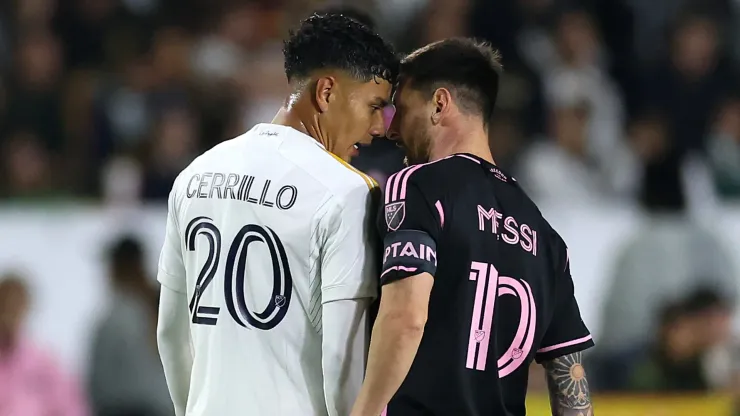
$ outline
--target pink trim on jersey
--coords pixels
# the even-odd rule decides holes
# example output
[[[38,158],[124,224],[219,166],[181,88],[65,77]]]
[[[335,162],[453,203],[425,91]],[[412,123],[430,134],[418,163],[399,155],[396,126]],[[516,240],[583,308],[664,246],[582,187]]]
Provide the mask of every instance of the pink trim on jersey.
[[[386,274],[391,271],[396,270],[409,272],[413,272],[417,270],[417,268],[413,267],[398,266],[394,266],[387,269],[383,272],[381,273],[380,278],[381,278]]]
[[[383,410],[380,416],[387,416],[387,405]]]
[[[412,173],[424,166],[436,163],[454,156],[452,155],[447,157],[430,162],[407,167],[392,175],[388,180],[386,187],[385,203],[395,202],[397,200],[401,200],[405,199],[408,180]],[[399,185],[400,187],[400,194],[399,191]]]
[[[405,200],[408,181],[412,173],[416,171],[425,165],[416,165],[408,170],[404,176],[402,180],[400,193],[399,198],[401,200]],[[395,196],[395,191],[394,194]]]
[[[570,341],[562,343],[547,347],[537,350],[537,353],[544,353],[563,348],[575,345],[586,342],[592,339],[592,335],[589,335],[584,337]]]
[[[437,210],[440,217],[440,226],[443,227],[444,227],[444,218],[445,220],[443,208],[441,204],[441,201],[437,200],[439,201],[436,201],[435,206]]]
[[[399,172],[395,173],[388,177],[388,178],[385,185],[385,204],[388,204],[390,201],[392,185],[395,181],[395,179]]]
[[[478,160],[474,158],[467,155],[461,154],[456,154],[456,156],[462,157],[470,160],[476,163],[480,164],[482,163]]]

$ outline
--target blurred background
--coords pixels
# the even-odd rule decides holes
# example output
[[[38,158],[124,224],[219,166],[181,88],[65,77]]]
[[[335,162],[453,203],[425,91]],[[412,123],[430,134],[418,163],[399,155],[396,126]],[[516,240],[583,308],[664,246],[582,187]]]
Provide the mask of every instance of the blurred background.
[[[403,52],[448,36],[477,36],[501,49],[505,69],[498,104],[490,132],[496,163],[516,176],[570,246],[576,292],[583,316],[597,342],[587,367],[599,415],[730,415],[740,394],[740,317],[736,308],[740,263],[740,0],[369,0],[351,3]],[[0,415],[169,416],[173,414],[156,350],[155,333],[157,306],[156,261],[164,233],[166,199],[174,177],[199,153],[262,122],[269,122],[286,94],[280,47],[287,30],[314,9],[349,6],[340,2],[285,0],[1,0],[0,5],[0,361]],[[353,162],[381,182],[402,167],[402,153],[390,142],[379,140]],[[530,414],[548,414],[540,367],[532,366]]]

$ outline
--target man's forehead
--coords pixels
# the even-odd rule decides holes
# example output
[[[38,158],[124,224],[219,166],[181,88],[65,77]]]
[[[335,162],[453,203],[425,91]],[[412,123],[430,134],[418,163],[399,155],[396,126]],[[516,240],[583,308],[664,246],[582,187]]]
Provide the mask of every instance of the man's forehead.
[[[404,101],[410,99],[409,95],[414,91],[408,87],[408,82],[399,82],[394,89],[392,99],[393,105],[397,105],[399,101],[404,100]]]

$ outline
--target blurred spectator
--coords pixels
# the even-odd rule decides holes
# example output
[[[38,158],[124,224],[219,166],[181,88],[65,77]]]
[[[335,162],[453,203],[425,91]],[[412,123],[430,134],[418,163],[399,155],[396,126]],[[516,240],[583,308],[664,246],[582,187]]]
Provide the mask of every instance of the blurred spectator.
[[[661,115],[648,113],[637,117],[630,123],[628,130],[628,142],[637,160],[636,170],[640,181],[640,201],[644,207],[651,211],[683,212],[687,205],[685,190],[681,181],[681,164],[682,160],[672,140],[673,136],[665,120]]]
[[[710,289],[698,289],[685,299],[664,308],[660,316],[660,323],[655,344],[651,346],[644,358],[635,363],[629,383],[629,389],[644,392],[708,391],[712,388],[727,388],[732,375],[729,362],[716,355],[717,348],[725,346],[729,336],[730,304],[715,291]]]
[[[722,196],[734,198],[740,197],[740,98],[736,97],[727,101],[722,105],[708,141],[710,158],[714,172],[717,189]]]
[[[426,10],[422,15],[424,19],[424,23],[420,28],[418,44],[422,45],[451,37],[464,36],[468,35],[468,29],[467,25],[471,4],[471,0],[428,0]]]
[[[257,26],[255,21],[258,17],[255,12],[258,6],[254,3],[243,2],[222,12],[218,18],[215,29],[209,34],[200,39],[193,48],[191,59],[193,72],[199,78],[201,82],[210,83],[227,80],[237,77],[247,60],[246,46],[250,46],[253,38],[257,36],[255,32]]]
[[[24,280],[19,275],[7,274],[0,278],[0,415],[41,416],[53,414],[63,416],[84,416],[88,413],[77,385],[69,376],[64,374],[53,359],[34,344],[24,333],[24,326],[31,303],[31,296]]]
[[[633,346],[645,343],[658,324],[653,317],[657,316],[656,306],[670,300],[684,297],[699,285],[709,286],[729,296],[736,294],[736,270],[720,241],[710,232],[701,226],[689,221],[680,213],[655,212],[642,226],[637,234],[629,238],[623,249],[616,253],[616,261],[603,310],[602,323],[604,330],[600,337],[599,352],[606,354],[618,354]]]
[[[20,131],[9,137],[3,147],[4,186],[7,196],[11,196],[15,199],[21,198],[27,200],[37,198],[47,198],[53,195],[57,189],[53,186],[50,156],[48,151],[36,136],[28,132]]]
[[[506,170],[510,170],[514,168],[524,144],[524,134],[520,125],[517,121],[518,114],[512,111],[504,111],[500,110],[494,113],[493,119],[489,129],[489,140],[492,152],[495,156],[496,164]]]
[[[727,60],[723,58],[719,42],[719,28],[712,18],[702,15],[688,15],[677,22],[670,45],[670,56],[648,76],[644,85],[645,103],[666,110],[670,129],[675,137],[676,148],[680,154],[688,150],[704,150],[706,132],[717,102],[737,84],[734,69]]]
[[[174,412],[156,347],[157,293],[151,286],[144,269],[143,253],[139,241],[126,237],[115,242],[109,254],[109,268],[112,296],[94,335],[91,355],[89,389],[96,416],[171,416]]]
[[[518,177],[524,187],[538,203],[550,204],[565,201],[574,205],[601,203],[613,196],[613,190],[609,185],[609,179],[603,167],[590,157],[587,151],[589,136],[588,125],[590,110],[583,102],[574,105],[562,106],[554,109],[551,114],[550,127],[551,136],[532,145],[522,157]]]
[[[622,167],[612,165],[619,160],[614,157],[623,151],[622,132],[624,117],[621,97],[616,85],[611,79],[608,72],[609,62],[612,58],[604,46],[591,15],[583,10],[572,10],[559,16],[556,26],[552,53],[541,54],[540,61],[534,63],[542,75],[548,104],[552,106],[570,105],[581,100],[589,107],[588,132],[585,151],[607,175],[606,180],[615,182],[611,185],[616,191],[630,185],[623,185],[618,178],[609,178],[621,174]]]
[[[702,347],[699,342],[697,317],[691,314],[680,304],[667,306],[660,315],[660,325],[658,329],[657,341],[651,348],[646,358],[636,363],[628,388],[634,391],[649,392],[653,393],[675,391],[707,391],[710,386],[702,373],[701,362]]]
[[[37,138],[44,151],[57,152],[63,151],[65,144],[60,104],[60,83],[63,69],[59,42],[52,33],[42,29],[37,29],[24,34],[19,41],[15,70],[8,88],[8,102],[4,125],[6,133],[21,130],[31,131]]]
[[[157,125],[151,147],[146,154],[144,181],[144,198],[152,200],[166,200],[176,177],[193,159],[197,150],[196,133],[199,128],[198,121],[193,113],[186,108],[172,108],[163,113]]]

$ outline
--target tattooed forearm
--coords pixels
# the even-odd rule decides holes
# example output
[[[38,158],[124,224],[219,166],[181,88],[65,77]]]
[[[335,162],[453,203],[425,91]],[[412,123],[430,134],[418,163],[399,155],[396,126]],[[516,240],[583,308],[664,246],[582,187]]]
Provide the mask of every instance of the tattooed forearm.
[[[590,395],[590,391],[584,368],[582,364],[582,354],[579,352],[561,357],[542,363],[545,369],[553,416],[594,416]]]

